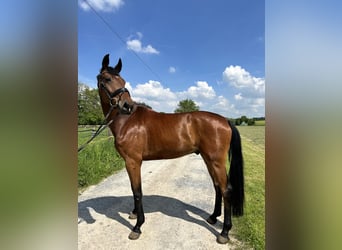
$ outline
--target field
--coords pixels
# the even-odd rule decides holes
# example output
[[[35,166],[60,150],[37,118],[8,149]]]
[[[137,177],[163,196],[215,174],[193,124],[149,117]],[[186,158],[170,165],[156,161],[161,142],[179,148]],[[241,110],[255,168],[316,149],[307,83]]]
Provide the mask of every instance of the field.
[[[245,205],[245,212],[244,216],[237,218],[233,218],[234,230],[236,230],[237,235],[235,236],[248,243],[255,249],[265,249],[265,126],[238,126],[242,139],[242,145],[245,167]]]
[[[254,125],[257,126],[265,126],[265,120],[259,120],[255,121]]]
[[[250,245],[255,249],[265,249],[265,126],[238,126],[242,139],[242,145],[245,167],[245,189],[246,197],[245,212],[244,216],[237,218],[233,218],[233,232],[236,237]],[[78,155],[78,185],[80,189],[92,185],[96,184],[104,178],[124,167],[124,162],[114,150],[114,138],[109,136],[106,129],[92,142],[82,151]],[[79,128],[78,139],[80,145],[90,138],[92,131],[89,131],[89,128]]]

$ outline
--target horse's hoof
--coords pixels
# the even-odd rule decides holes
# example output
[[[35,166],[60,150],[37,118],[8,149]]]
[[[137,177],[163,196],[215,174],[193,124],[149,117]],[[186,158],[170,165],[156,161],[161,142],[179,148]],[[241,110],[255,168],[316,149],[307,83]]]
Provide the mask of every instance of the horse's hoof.
[[[213,225],[217,222],[217,219],[215,219],[217,218],[213,219],[210,217],[208,217],[206,221],[210,224]]]
[[[225,237],[220,234],[219,234],[217,238],[217,242],[221,244],[227,244],[229,240],[229,238],[227,237]]]
[[[128,218],[131,219],[137,219],[137,214],[135,214],[132,212],[131,211]]]
[[[141,233],[138,233],[133,231],[129,234],[128,238],[131,240],[137,240],[140,236]]]

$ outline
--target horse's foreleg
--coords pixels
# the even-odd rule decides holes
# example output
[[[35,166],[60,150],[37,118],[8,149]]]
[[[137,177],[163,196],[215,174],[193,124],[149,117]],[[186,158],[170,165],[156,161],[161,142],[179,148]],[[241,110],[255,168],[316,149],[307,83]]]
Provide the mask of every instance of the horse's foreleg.
[[[130,214],[130,218],[135,218],[136,216],[137,220],[136,224],[129,235],[129,239],[133,240],[138,239],[141,233],[141,229],[140,228],[143,223],[144,223],[145,219],[143,208],[142,200],[143,194],[142,196],[141,179],[141,174],[140,170],[141,166],[141,161],[140,164],[135,163],[131,164],[126,161],[126,168],[128,172],[130,178],[134,201],[134,209],[132,213]]]
[[[129,235],[129,239],[136,240],[134,239],[138,239],[141,233],[141,229],[140,228],[143,223],[144,223],[145,219],[142,202],[142,196],[141,185],[137,188],[135,188],[132,186],[134,201],[134,206],[135,208],[133,214],[136,212],[137,221],[132,231]]]

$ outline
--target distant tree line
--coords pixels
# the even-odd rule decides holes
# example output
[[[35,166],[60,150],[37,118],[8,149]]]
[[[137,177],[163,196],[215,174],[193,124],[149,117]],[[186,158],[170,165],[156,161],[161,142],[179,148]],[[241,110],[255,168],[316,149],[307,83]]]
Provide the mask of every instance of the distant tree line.
[[[234,125],[239,126],[247,126],[245,125],[251,126],[255,125],[255,122],[258,121],[265,121],[265,117],[257,117],[249,118],[246,116],[242,116],[238,118],[228,118]]]
[[[235,121],[235,125],[239,126],[240,125],[248,125],[250,126],[255,124],[255,119],[253,118],[249,118],[246,116],[241,116],[240,118],[236,118]]]

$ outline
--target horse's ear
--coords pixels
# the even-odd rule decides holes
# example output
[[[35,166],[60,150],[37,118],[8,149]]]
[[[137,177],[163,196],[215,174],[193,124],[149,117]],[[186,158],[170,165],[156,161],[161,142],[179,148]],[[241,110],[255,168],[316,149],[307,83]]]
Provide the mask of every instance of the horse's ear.
[[[101,71],[108,67],[109,63],[109,54],[106,54],[103,59],[102,63],[102,67]]]
[[[118,62],[114,69],[116,69],[114,70],[118,73],[120,73],[120,72],[122,68],[122,62],[120,57],[118,61]]]

